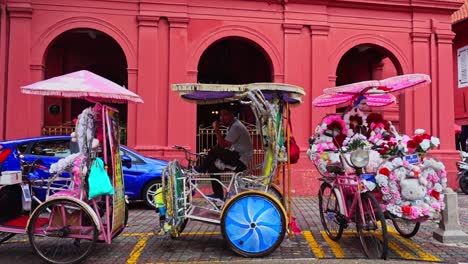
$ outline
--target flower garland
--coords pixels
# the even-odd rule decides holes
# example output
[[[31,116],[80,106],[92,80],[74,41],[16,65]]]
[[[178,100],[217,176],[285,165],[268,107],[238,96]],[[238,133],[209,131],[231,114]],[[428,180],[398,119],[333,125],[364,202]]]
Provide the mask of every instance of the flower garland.
[[[446,188],[447,176],[444,165],[440,162],[433,159],[425,159],[420,165],[412,165],[400,158],[396,158],[391,161],[385,162],[379,169],[375,178],[378,187],[381,193],[383,202],[382,207],[394,215],[400,217],[411,220],[423,220],[436,218],[444,207],[442,191]]]
[[[322,121],[322,123],[319,128],[317,132],[321,134],[323,134],[328,130],[330,130],[334,132],[337,131],[342,134],[347,134],[347,131],[346,124],[342,118],[340,116],[336,115],[327,115]]]
[[[353,130],[359,126],[363,127],[361,126],[367,127],[368,123],[366,122],[367,118],[366,114],[360,110],[358,106],[355,106],[344,114],[343,119],[346,124],[346,125],[349,130]]]

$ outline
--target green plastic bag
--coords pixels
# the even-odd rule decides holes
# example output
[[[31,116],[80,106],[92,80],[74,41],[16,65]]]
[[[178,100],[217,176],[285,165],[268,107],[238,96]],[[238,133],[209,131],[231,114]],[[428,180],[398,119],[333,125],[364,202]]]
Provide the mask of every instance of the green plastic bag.
[[[96,158],[93,163],[91,167],[90,172],[88,179],[89,190],[88,195],[88,199],[90,200],[97,196],[106,195],[114,195],[114,190],[109,177],[104,167],[104,161],[100,158]]]

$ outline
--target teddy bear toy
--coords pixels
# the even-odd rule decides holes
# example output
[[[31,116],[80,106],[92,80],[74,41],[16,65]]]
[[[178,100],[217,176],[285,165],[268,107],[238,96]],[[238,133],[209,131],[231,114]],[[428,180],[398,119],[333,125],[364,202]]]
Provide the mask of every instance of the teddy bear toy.
[[[417,179],[402,179],[400,183],[401,191],[401,196],[403,199],[405,204],[417,205],[418,201],[422,201],[425,197],[427,192],[427,188],[423,185],[421,185],[419,180]]]

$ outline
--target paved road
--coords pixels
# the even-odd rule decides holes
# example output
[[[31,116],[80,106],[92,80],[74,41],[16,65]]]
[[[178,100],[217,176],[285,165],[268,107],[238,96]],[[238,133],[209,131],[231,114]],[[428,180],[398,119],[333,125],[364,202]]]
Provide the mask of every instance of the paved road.
[[[227,247],[219,231],[218,226],[192,222],[187,225],[186,232],[179,238],[175,240],[153,235],[152,230],[158,223],[156,215],[152,210],[147,210],[140,204],[131,204],[129,224],[122,235],[115,239],[111,245],[98,244],[92,255],[85,263],[151,263],[174,262],[195,262],[204,263],[208,262],[243,263],[265,262],[265,260],[246,259],[238,256]],[[342,239],[337,243],[328,239],[321,229],[316,198],[307,197],[294,199],[294,208],[297,223],[302,230],[302,233],[284,241],[278,250],[267,257],[269,263],[324,263],[320,260],[326,259],[326,263],[373,263],[377,261],[363,261],[364,256],[361,251],[359,241],[354,232],[352,226],[346,231]],[[390,241],[390,250],[389,259],[386,263],[394,263],[404,261],[411,263],[415,261],[456,263],[463,262],[468,262],[468,241],[455,245],[444,245],[439,243],[432,238],[432,232],[438,225],[434,223],[428,222],[423,224],[419,233],[412,239],[401,238],[389,223]],[[25,236],[18,236],[10,241],[0,246],[0,263],[40,263],[38,257],[34,256]],[[468,195],[459,194],[460,217],[463,230],[468,233]]]

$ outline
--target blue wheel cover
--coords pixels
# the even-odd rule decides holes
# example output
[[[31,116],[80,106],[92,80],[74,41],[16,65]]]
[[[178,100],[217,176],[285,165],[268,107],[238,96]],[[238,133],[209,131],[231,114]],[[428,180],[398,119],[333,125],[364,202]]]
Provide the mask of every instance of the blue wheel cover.
[[[265,251],[271,248],[277,241],[281,234],[282,229],[281,212],[271,201],[264,197],[258,196],[246,196],[234,202],[230,207],[226,213],[225,230],[227,237],[233,245],[243,251],[251,253],[257,253]]]

